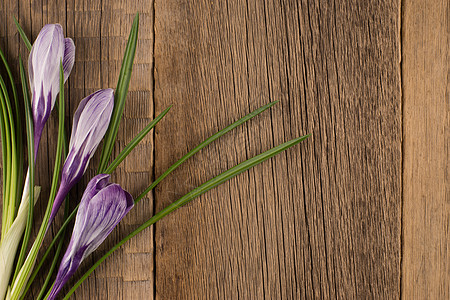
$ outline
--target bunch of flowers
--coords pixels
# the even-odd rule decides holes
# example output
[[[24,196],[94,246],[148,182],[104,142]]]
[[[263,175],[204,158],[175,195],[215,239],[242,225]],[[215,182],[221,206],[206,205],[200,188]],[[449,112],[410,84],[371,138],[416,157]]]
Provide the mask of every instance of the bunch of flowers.
[[[95,251],[127,213],[162,180],[181,164],[203,148],[223,135],[274,105],[277,102],[272,102],[252,112],[208,138],[175,163],[140,194],[135,199],[118,184],[110,182],[110,175],[134,148],[169,111],[169,106],[144,128],[110,163],[112,150],[116,139],[129,85],[138,35],[139,14],[134,20],[127,44],[116,90],[108,89],[99,90],[83,99],[74,113],[70,138],[67,144],[64,125],[64,84],[69,78],[75,59],[75,46],[72,39],[64,37],[62,27],[57,24],[45,25],[32,45],[17,22],[18,31],[30,51],[28,62],[28,79],[21,59],[19,59],[20,78],[22,83],[23,113],[19,101],[19,93],[15,87],[12,74],[4,55],[0,53],[9,81],[8,85],[0,75],[0,129],[2,144],[3,178],[3,200],[0,251],[0,299],[21,299],[25,297],[30,287],[50,253],[51,249],[56,246],[55,254],[37,299],[54,299],[88,255]],[[59,120],[56,155],[52,181],[47,207],[36,238],[29,248],[34,213],[33,209],[41,188],[34,185],[34,174],[36,158],[43,129],[55,105],[57,107]],[[68,298],[96,267],[128,240],[163,217],[200,195],[233,177],[266,160],[307,138],[303,136],[289,141],[239,164],[202,184],[156,214],[104,254],[73,286],[63,299]],[[97,175],[90,179],[79,203],[73,211],[69,212],[68,193],[83,176],[97,148],[103,139],[103,145]],[[48,247],[42,250],[43,240],[58,211],[65,201],[64,222]],[[65,231],[73,218],[75,218],[70,241],[63,257],[59,260],[63,245]],[[24,132],[27,140],[28,171],[24,177],[24,146],[22,142]],[[39,250],[44,252],[41,259],[37,260]],[[53,274],[59,262],[59,267],[55,278]],[[26,126],[23,133],[23,122]],[[54,277],[53,284],[49,285]]]

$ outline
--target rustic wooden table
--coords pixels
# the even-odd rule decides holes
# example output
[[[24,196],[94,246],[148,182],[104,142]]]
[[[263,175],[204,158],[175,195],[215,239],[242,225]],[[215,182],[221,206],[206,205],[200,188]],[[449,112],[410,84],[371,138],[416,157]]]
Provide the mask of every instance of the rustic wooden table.
[[[206,137],[254,109],[273,100],[281,100],[274,108],[222,138],[191,159],[161,184],[129,214],[106,242],[83,266],[83,270],[109,247],[153,214],[202,182],[245,159],[291,138],[308,133],[314,134],[309,140],[200,197],[134,238],[111,257],[76,292],[74,299],[264,299],[340,298],[411,299],[449,299],[449,203],[448,180],[449,83],[448,78],[449,2],[444,0],[280,1],[84,0],[2,0],[0,4],[0,47],[6,52],[11,65],[16,66],[19,54],[26,58],[28,54],[15,29],[12,16],[16,17],[33,40],[45,23],[60,23],[77,46],[75,67],[67,85],[67,115],[71,116],[82,98],[100,88],[115,87],[127,36],[135,13],[140,12],[139,41],[128,101],[115,154],[158,113],[172,103],[173,107],[169,114],[118,169],[113,178],[136,196],[156,176]],[[43,136],[38,162],[38,183],[44,187],[35,218],[38,224],[44,209],[55,152],[55,143],[56,119],[54,115]],[[85,179],[71,195],[75,203],[87,181],[94,173],[99,158],[95,158]]]

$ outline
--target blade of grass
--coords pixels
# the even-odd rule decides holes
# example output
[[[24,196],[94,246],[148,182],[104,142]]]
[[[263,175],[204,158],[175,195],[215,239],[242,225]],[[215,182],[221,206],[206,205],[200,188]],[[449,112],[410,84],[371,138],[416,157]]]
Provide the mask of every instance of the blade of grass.
[[[7,230],[6,224],[7,220],[8,204],[8,198],[6,197],[7,193],[8,186],[7,182],[8,174],[8,162],[9,158],[8,153],[8,137],[7,133],[5,116],[6,114],[4,110],[4,106],[0,105],[1,110],[0,113],[0,129],[2,149],[2,173],[3,177],[2,193],[3,197],[2,202],[3,202],[2,211],[2,224],[1,239],[3,240],[6,234]],[[0,89],[0,99],[3,99],[3,93]],[[0,101],[2,103],[4,101]]]
[[[52,263],[46,278],[36,299],[36,300],[40,300],[45,295],[45,291],[51,279],[53,273],[57,265],[59,257],[61,253],[66,231],[64,226],[64,230],[61,231],[62,233],[58,243],[58,245],[54,254]],[[69,144],[66,136],[66,131],[64,131],[63,142],[64,146],[63,151],[63,161],[67,157]],[[65,200],[64,215],[63,221],[69,217],[70,207],[69,196],[66,196]],[[31,285],[32,280],[29,280],[22,295],[20,299],[24,299],[26,293]],[[57,241],[58,239],[56,236],[53,241]],[[47,250],[51,248],[53,244],[51,244]],[[45,260],[45,258],[42,258],[41,261]]]
[[[32,270],[36,260],[38,252],[43,240],[44,239],[57,189],[60,174],[61,162],[62,160],[64,127],[64,81],[62,61],[60,63],[60,81],[59,104],[59,108],[58,112],[59,120],[57,146],[54,169],[49,199],[42,223],[35,241],[21,269],[18,274],[16,279],[13,283],[11,293],[11,300],[18,300],[20,296]]]
[[[34,194],[34,149],[33,120],[31,110],[31,103],[29,100],[29,91],[28,82],[25,73],[24,69],[23,62],[19,55],[19,62],[20,74],[22,85],[23,94],[24,100],[25,111],[26,127],[26,131],[28,150],[29,172],[29,182],[30,192],[29,190],[30,200],[29,209],[25,231],[21,248],[17,263],[16,264],[16,270],[13,277],[13,282],[17,276],[20,269],[24,262],[27,248],[30,237],[33,220],[34,202],[33,204]]]
[[[116,168],[126,157],[136,146],[150,131],[168,112],[171,108],[173,106],[169,106],[143,129],[139,134],[135,136],[131,142],[127,145],[115,159],[108,167],[104,172],[104,173],[111,174]]]
[[[4,103],[5,101],[8,116],[9,124],[11,148],[9,183],[10,185],[9,191],[8,218],[7,223],[8,229],[14,221],[16,215],[17,181],[18,168],[17,163],[18,162],[17,155],[16,133],[16,128],[15,124],[14,117],[6,85],[1,76],[0,77],[0,85],[4,95]]]
[[[10,155],[9,185],[8,204],[7,221],[6,223],[8,230],[14,221],[16,214],[17,182],[18,168],[17,164],[18,162],[17,154],[16,131],[16,127],[13,113],[6,85],[1,76],[0,77],[0,86],[3,91],[4,97],[3,101],[5,102],[6,106],[9,123],[9,133],[11,146],[10,151]]]
[[[22,39],[28,50],[31,51],[32,45],[26,35],[24,31],[15,17],[13,17],[14,21],[20,36]]]
[[[77,210],[79,206],[79,203],[67,218],[65,218],[65,222],[63,224],[60,228],[57,234],[54,236],[52,241],[47,248],[44,254],[40,260],[38,264],[34,269],[33,272],[28,281],[22,297],[24,297],[31,286],[40,269],[41,269],[46,259],[50,253],[53,247],[56,243],[59,240],[64,239],[64,235],[66,231],[66,229],[70,222],[76,215]]]
[[[81,284],[101,263],[123,244],[133,237],[165,216],[182,206],[186,204],[195,198],[230,179],[243,172],[278,154],[283,151],[299,143],[311,135],[307,135],[292,140],[275,147],[265,152],[243,162],[217,176],[191,191],[159,212],[113,247],[103,256],[87,271],[84,274],[66,295],[63,299],[68,299]]]
[[[5,128],[5,140],[2,142],[6,142],[6,177],[3,182],[6,187],[4,197],[6,206],[2,208],[6,211],[5,220],[1,220],[3,221],[5,226],[2,226],[2,236],[4,236],[12,224],[13,220],[13,217],[11,217],[11,210],[10,206],[13,205],[11,199],[10,195],[11,191],[11,182],[12,164],[13,166],[12,159],[14,153],[12,145],[12,134],[13,132],[11,126],[11,112],[8,107],[9,101],[8,95],[2,78],[0,75],[0,99],[3,117]],[[15,200],[14,205],[15,207]]]
[[[123,60],[115,93],[114,107],[109,127],[105,137],[101,155],[98,173],[103,173],[106,168],[111,155],[112,151],[117,135],[120,122],[122,116],[132,72],[133,63],[135,55],[138,35],[139,19],[139,14],[137,13],[134,19],[132,27],[129,36]]]
[[[213,135],[201,143],[185,155],[179,160],[170,167],[159,177],[148,187],[144,190],[142,194],[135,199],[135,203],[139,202],[143,197],[168,175],[185,161],[191,157],[203,148],[219,138],[225,134],[259,114],[268,109],[280,101],[273,101],[259,108],[235,122],[218,132]]]
[[[199,151],[211,143],[230,131],[239,126],[268,109],[277,103],[279,101],[274,101],[263,106],[248,114],[242,118],[221,130],[204,141],[185,155],[168,169],[154,182],[135,200],[135,204],[141,199],[160,182],[173,171],[185,161]],[[58,232],[55,236],[45,252],[30,278],[28,285],[30,285],[36,276],[38,271],[43,265],[46,258],[50,253],[52,248],[56,242],[56,241],[69,224],[72,219],[77,215],[78,204],[66,220],[65,221]]]
[[[44,297],[45,293],[45,292],[50,281],[53,273],[56,268],[58,261],[58,259],[61,253],[65,235],[65,229],[60,239],[55,253],[53,259],[51,266],[44,282],[37,297],[36,296],[36,300],[40,300]],[[69,199],[70,198],[66,197],[65,204],[64,219],[68,218],[69,212]],[[20,299],[24,299],[25,295],[25,291]]]
[[[20,203],[20,198],[21,196],[19,192],[22,188],[22,181],[23,171],[22,167],[23,163],[23,156],[22,127],[22,123],[20,117],[20,112],[18,96],[11,70],[2,51],[0,49],[0,56],[2,60],[8,75],[13,95],[14,103],[14,122],[16,130],[16,134],[15,138],[16,142],[16,149],[12,149],[19,155],[16,155],[16,159],[13,163],[16,165],[13,167],[17,169],[16,177],[12,179],[16,184],[16,190],[14,191],[15,197],[15,206],[17,211]]]

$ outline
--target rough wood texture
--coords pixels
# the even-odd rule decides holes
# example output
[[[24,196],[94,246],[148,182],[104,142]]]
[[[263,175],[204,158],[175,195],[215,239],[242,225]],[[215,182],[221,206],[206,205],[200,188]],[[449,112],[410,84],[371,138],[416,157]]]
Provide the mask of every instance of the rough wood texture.
[[[433,0],[435,1],[406,1],[403,7],[403,37],[402,58],[404,111],[403,116],[404,137],[403,154],[404,163],[403,174],[403,240],[402,289],[404,299],[450,299],[449,272],[449,218],[450,214],[448,180],[449,138],[449,83],[448,79],[449,67],[448,55],[449,37],[449,1]]]
[[[307,133],[314,134],[308,141],[201,197],[156,225],[156,297],[168,299],[181,298],[288,298],[369,298],[390,299],[399,298],[400,286],[401,121],[399,35],[399,1],[342,1],[330,4],[307,1],[201,1],[189,2],[172,0],[155,2],[155,30],[157,35],[155,49],[155,103],[157,112],[174,103],[172,114],[156,132],[156,174],[160,173],[185,152],[210,134],[248,112],[272,100],[281,100],[276,107],[225,137],[192,159],[156,190],[156,211],[200,183],[239,162],[285,140]]]
[[[10,63],[16,70],[19,51],[23,58],[28,57],[28,52],[21,42],[11,16],[16,16],[32,40],[36,37],[43,25],[47,23],[60,23],[63,27],[65,34],[73,38],[76,45],[76,62],[66,89],[67,109],[67,116],[72,116],[82,98],[101,88],[115,87],[128,35],[135,12],[140,11],[140,26],[138,48],[128,98],[128,105],[124,112],[125,117],[121,124],[116,152],[124,147],[153,117],[153,79],[152,75],[153,61],[153,10],[151,1],[114,1],[110,2],[78,0],[58,1],[45,0],[25,1],[7,0],[0,3],[1,20],[0,26],[1,48],[7,52]],[[150,229],[123,247],[109,259],[109,263],[101,266],[93,275],[77,292],[74,298],[85,299],[95,295],[95,299],[144,299],[153,294],[153,231]],[[153,178],[153,135],[150,134],[117,170],[113,178],[134,195],[139,194]],[[43,186],[43,192],[37,206],[35,228],[39,226],[45,209],[52,172],[56,145],[57,119],[55,115],[48,121],[48,129],[43,134],[37,166],[37,183]],[[91,263],[126,234],[138,226],[153,214],[153,200],[151,194],[140,203],[139,209],[130,213],[99,249],[98,253],[86,260]],[[80,199],[85,185],[94,174],[98,161],[98,157],[94,157],[86,177],[71,194],[73,206]],[[45,277],[40,277],[29,299],[34,299]],[[82,269],[88,269],[88,263]],[[51,241],[46,239],[44,245]]]
[[[72,116],[81,98],[100,88],[115,87],[125,44],[134,13],[139,10],[141,16],[138,48],[128,102],[115,154],[154,116],[171,104],[175,105],[170,113],[119,168],[113,178],[136,196],[157,175],[205,138],[247,113],[272,100],[280,100],[279,104],[216,142],[194,157],[168,178],[132,212],[93,257],[82,266],[83,271],[110,246],[158,210],[199,184],[233,165],[284,141],[308,133],[314,134],[309,140],[204,195],[132,240],[106,261],[76,293],[73,299],[189,299],[193,298],[230,299],[374,298],[379,299],[448,298],[448,137],[448,2],[440,0],[406,2],[402,7],[399,0],[333,1],[284,0],[242,1],[123,0],[119,1],[85,0],[5,0],[0,2],[0,46],[6,53],[16,75],[18,54],[27,57],[28,53],[16,32],[11,16],[17,16],[25,31],[35,38],[43,24],[58,21],[77,46],[77,61],[66,88],[68,116]],[[53,166],[55,142],[56,117],[52,117],[42,140],[38,162],[38,181],[45,189],[37,206],[36,225],[42,216]],[[96,171],[92,166],[83,181],[71,195],[74,202],[79,199],[87,181]],[[33,299],[43,279],[41,275],[29,298]],[[97,166],[98,156],[91,164]]]

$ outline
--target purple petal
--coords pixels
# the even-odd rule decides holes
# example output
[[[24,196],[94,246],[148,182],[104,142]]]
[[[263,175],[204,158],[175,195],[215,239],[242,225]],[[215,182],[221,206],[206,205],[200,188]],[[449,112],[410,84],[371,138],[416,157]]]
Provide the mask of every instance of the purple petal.
[[[110,176],[109,174],[99,174],[90,180],[84,192],[83,197],[89,197],[91,198],[97,194],[100,190],[104,188],[110,184],[109,182]],[[51,223],[68,193],[71,188],[66,184],[61,184],[55,199],[52,209],[48,226],[49,227]]]
[[[47,24],[41,30],[30,52],[28,63],[29,78],[32,95],[32,108],[35,130],[35,153],[37,153],[39,142],[43,127],[47,121],[54,106],[60,87],[59,81],[60,65],[63,61],[64,75],[66,81],[73,66],[75,51],[75,47],[71,39],[64,39],[63,31],[61,25],[57,24]]]
[[[56,97],[59,91],[59,66],[64,57],[65,45],[63,33],[61,25],[57,24],[46,24],[39,34],[31,50],[29,58],[29,77],[31,90],[39,95],[42,87],[43,91],[43,95],[47,95],[52,91],[51,103],[46,103],[46,105],[50,105],[53,109]]]
[[[100,90],[82,100],[77,110],[74,115],[68,155],[62,169],[61,180],[60,186],[52,208],[52,212],[49,223],[50,224],[60,207],[69,190],[79,181],[86,170],[90,160],[94,154],[108,127],[114,103],[114,94],[112,89]]]
[[[133,207],[134,203],[130,194],[122,189],[118,184],[108,184],[109,175],[101,174],[92,179],[83,195],[77,214],[71,239],[68,247],[60,265],[55,283],[48,299],[54,299],[64,285],[75,272],[85,258],[95,250],[101,244],[120,221],[129,211]]]
[[[111,115],[114,104],[114,91],[111,89],[106,89],[102,90],[99,90],[88,96],[81,101],[74,115],[71,135],[69,149],[75,148],[79,149],[82,143],[86,141],[86,137],[92,133],[92,129],[96,129],[96,136],[99,143],[108,128]]]
[[[65,38],[64,42],[65,44],[64,56],[63,61],[64,81],[65,82],[66,82],[72,70],[74,64],[75,58],[75,46],[73,40],[70,38]]]

